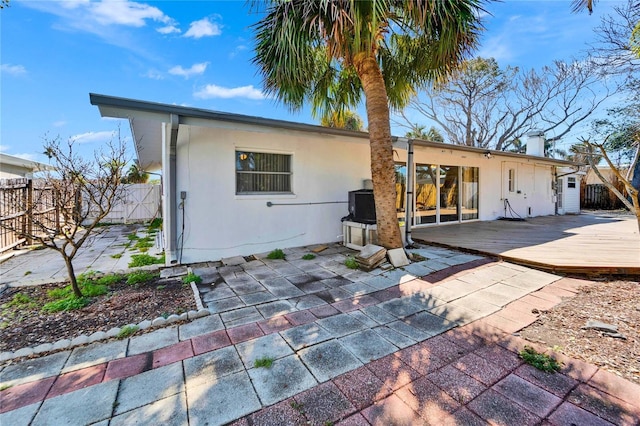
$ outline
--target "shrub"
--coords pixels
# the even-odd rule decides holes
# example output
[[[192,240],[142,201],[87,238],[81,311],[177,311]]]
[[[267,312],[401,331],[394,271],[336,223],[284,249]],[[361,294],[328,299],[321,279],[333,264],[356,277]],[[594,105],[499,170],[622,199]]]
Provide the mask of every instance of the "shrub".
[[[159,258],[145,253],[145,254],[132,255],[132,259],[128,266],[131,267],[135,267],[146,266],[156,264],[165,264],[164,258],[164,254]]]
[[[81,287],[81,291],[85,297],[96,297],[107,293],[107,287],[106,285],[87,283]]]
[[[89,304],[89,300],[85,297],[77,298],[74,296],[69,296],[69,297],[62,299],[49,302],[44,305],[42,309],[43,311],[51,313],[63,311],[69,311],[83,308]]]
[[[154,218],[150,223],[148,229],[152,230],[156,229],[160,229],[162,226],[162,219],[160,218]]]
[[[525,346],[519,355],[525,362],[531,365],[540,370],[553,373],[560,370],[561,366],[555,359],[546,354],[537,352],[536,350],[529,346]]]
[[[312,260],[316,258],[317,257],[313,254],[309,253],[302,256],[303,261],[304,260]]]
[[[70,285],[63,288],[58,288],[50,290],[47,291],[47,296],[52,299],[54,300],[58,300],[65,299],[71,296],[73,293],[72,287]]]
[[[129,274],[126,281],[128,285],[137,285],[145,283],[151,281],[157,277],[157,274],[147,271],[136,271]]]
[[[123,327],[122,327],[118,334],[115,336],[119,339],[123,339],[129,337],[139,330],[139,326],[135,325],[127,325]]]
[[[286,258],[286,256],[284,252],[280,249],[275,249],[267,255],[267,259],[273,259],[271,260],[280,259],[282,260]]]
[[[188,283],[194,282],[195,284],[199,284],[203,281],[201,277],[197,275],[190,271],[187,275],[182,278],[182,282],[185,284],[190,284]]]
[[[359,266],[355,258],[351,256],[350,256],[346,258],[344,263],[347,268],[352,269],[358,269]]]

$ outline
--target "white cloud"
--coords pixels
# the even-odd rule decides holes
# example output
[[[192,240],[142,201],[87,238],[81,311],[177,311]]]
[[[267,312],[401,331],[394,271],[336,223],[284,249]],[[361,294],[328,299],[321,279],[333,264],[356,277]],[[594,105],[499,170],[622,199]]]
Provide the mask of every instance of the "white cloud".
[[[161,72],[154,69],[150,69],[146,74],[144,74],[145,77],[156,80],[161,80],[165,78]]]
[[[120,25],[137,27],[141,27],[145,26],[148,19],[155,21],[164,23],[170,20],[161,10],[155,7],[140,3],[128,1],[102,1],[98,2],[92,2],[88,4],[88,10],[97,22],[104,25]]]
[[[198,39],[202,37],[209,36],[216,36],[221,34],[221,27],[218,23],[212,22],[208,18],[204,18],[197,21],[192,22],[188,31],[184,35],[184,37],[190,37]]]
[[[79,144],[92,143],[98,142],[98,143],[110,141],[114,136],[116,132],[110,131],[100,131],[98,132],[89,132],[76,135],[72,136],[70,139]]]
[[[244,98],[256,100],[261,100],[266,98],[265,94],[261,91],[257,89],[252,85],[233,88],[227,88],[219,86],[210,83],[194,93],[194,97],[202,99],[221,98],[225,99],[236,98]]]
[[[186,79],[190,78],[192,76],[196,75],[200,75],[204,73],[208,65],[208,61],[203,63],[197,63],[191,66],[190,68],[186,69],[181,66],[175,66],[168,70],[169,74],[175,75],[182,76]]]
[[[0,152],[4,152],[8,150],[9,148],[10,150],[10,146],[8,145],[4,145],[0,144]]]
[[[249,48],[245,45],[239,45],[235,47],[235,48],[229,55],[230,58],[234,58],[236,56],[241,52],[246,50]]]
[[[27,73],[26,68],[21,65],[3,64],[0,66],[0,70],[2,73],[6,73],[12,75],[22,75]]]
[[[163,27],[158,28],[156,31],[162,34],[180,33],[181,31],[180,29],[175,26],[176,25],[171,24]]]

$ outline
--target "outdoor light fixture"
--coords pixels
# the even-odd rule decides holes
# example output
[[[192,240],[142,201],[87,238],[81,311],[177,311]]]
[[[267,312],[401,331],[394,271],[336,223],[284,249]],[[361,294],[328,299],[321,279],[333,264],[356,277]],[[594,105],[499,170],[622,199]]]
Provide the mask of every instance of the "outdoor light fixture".
[[[241,161],[243,161],[247,159],[248,157],[246,153],[241,153],[240,156],[239,155]]]
[[[488,159],[489,159],[493,156],[492,155],[490,151],[486,151],[485,153],[484,151],[484,157]]]

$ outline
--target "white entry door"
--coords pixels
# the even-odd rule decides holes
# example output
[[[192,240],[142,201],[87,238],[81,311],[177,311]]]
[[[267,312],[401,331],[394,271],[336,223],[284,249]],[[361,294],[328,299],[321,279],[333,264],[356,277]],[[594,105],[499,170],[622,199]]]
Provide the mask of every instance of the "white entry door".
[[[532,212],[531,207],[531,202],[533,197],[535,169],[533,165],[524,164],[512,162],[503,162],[503,168],[502,172],[503,178],[503,187],[502,196],[505,208],[503,213],[505,217],[514,218],[525,218],[531,216]]]

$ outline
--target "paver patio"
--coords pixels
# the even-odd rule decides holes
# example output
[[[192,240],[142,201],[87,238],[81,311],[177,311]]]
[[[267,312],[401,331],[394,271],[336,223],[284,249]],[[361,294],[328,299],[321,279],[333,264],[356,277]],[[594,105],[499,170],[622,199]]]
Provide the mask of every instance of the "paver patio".
[[[0,424],[130,424],[134,423],[199,424],[368,424],[570,424],[637,424],[640,417],[640,387],[594,366],[559,356],[565,365],[559,374],[542,373],[523,363],[516,355],[527,342],[511,334],[536,320],[530,309],[547,309],[576,293],[577,284],[572,280],[515,265],[429,246],[415,251],[427,259],[403,270],[352,273],[343,266],[344,248],[332,246],[313,261],[296,261],[306,249],[288,250],[288,261],[234,259],[228,267],[198,266],[199,273],[210,278],[208,284],[200,286],[204,302],[213,312],[210,316],[127,339],[94,344],[3,367],[0,371],[0,384],[11,386],[0,392]],[[264,356],[275,360],[270,368],[254,367],[255,360]]]

